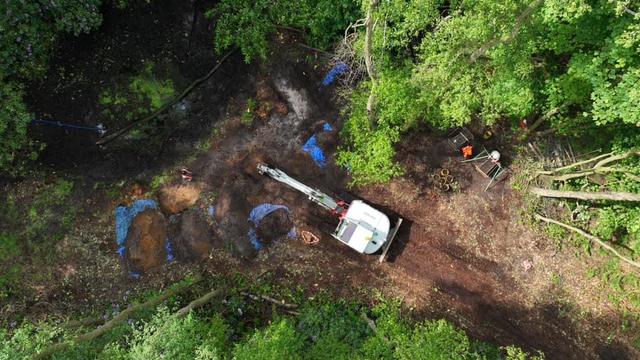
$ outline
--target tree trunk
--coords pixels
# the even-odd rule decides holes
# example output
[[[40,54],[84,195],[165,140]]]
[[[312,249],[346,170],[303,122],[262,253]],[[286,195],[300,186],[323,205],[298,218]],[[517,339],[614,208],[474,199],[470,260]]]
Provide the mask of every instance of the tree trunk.
[[[568,198],[584,200],[599,200],[622,201],[640,202],[640,195],[638,194],[622,192],[592,192],[570,191],[564,191],[531,187],[528,191],[538,196],[556,198]]]
[[[370,125],[373,130],[376,126],[376,122],[374,110],[375,94],[375,90],[377,83],[377,75],[373,65],[373,37],[375,22],[373,18],[373,14],[379,3],[379,0],[370,0],[365,21],[365,29],[366,27],[365,37],[364,52],[365,64],[367,72],[371,81],[371,88],[367,103],[367,111]]]

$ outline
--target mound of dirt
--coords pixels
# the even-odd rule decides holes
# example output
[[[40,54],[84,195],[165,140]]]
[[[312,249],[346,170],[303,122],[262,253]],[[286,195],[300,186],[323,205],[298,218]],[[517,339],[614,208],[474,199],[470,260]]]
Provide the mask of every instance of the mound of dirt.
[[[199,198],[202,189],[197,184],[189,183],[190,184],[164,186],[159,190],[158,198],[160,206],[163,212],[167,214],[175,214],[183,211],[195,205]]]
[[[263,218],[256,230],[257,235],[263,242],[268,243],[278,239],[282,238],[288,234],[293,226],[293,223],[290,218],[288,210],[280,209],[271,213]]]
[[[165,241],[167,236],[166,223],[162,213],[154,209],[149,209],[142,212],[135,217],[129,230],[126,240],[126,259],[130,268],[135,271],[144,271],[161,265],[166,258]]]
[[[187,210],[180,218],[178,234],[172,242],[173,247],[176,253],[177,258],[183,260],[196,260],[206,258],[215,245],[214,236],[213,231],[200,211],[194,210]]]

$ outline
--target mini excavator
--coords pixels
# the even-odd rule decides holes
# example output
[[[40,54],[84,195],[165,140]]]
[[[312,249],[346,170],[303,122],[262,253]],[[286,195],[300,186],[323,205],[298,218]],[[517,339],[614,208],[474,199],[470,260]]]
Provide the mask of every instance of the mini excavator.
[[[392,228],[389,218],[385,214],[360,200],[354,200],[349,204],[342,200],[336,200],[321,191],[312,188],[298,181],[279,169],[270,167],[263,162],[256,166],[259,173],[270,177],[308,196],[309,200],[326,209],[339,218],[339,224],[331,236],[360,253],[371,254],[380,253],[379,262],[383,262],[391,244],[403,220],[400,217]]]

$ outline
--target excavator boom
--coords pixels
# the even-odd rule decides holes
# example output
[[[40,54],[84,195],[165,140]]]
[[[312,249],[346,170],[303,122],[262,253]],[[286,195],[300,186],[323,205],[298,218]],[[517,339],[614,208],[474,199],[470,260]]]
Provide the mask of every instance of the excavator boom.
[[[316,189],[314,189],[302,183],[291,177],[278,168],[271,168],[264,164],[258,164],[257,168],[260,174],[266,175],[295,189],[307,195],[309,199],[322,207],[326,208],[327,210],[341,212],[342,208],[338,205],[337,201],[332,198],[328,195]]]

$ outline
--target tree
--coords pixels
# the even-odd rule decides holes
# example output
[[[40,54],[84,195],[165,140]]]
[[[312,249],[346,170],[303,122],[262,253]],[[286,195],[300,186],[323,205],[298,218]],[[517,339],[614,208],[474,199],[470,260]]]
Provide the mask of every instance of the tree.
[[[76,34],[89,32],[101,23],[102,17],[99,11],[101,0],[74,1],[70,0],[43,2],[9,0],[3,2],[3,7],[0,13],[0,84],[0,171],[14,173],[22,160],[34,158],[37,153],[33,141],[27,136],[27,129],[31,117],[22,99],[23,95],[21,82],[41,76],[46,70],[48,59],[52,48],[55,44],[58,33],[65,32]]]

